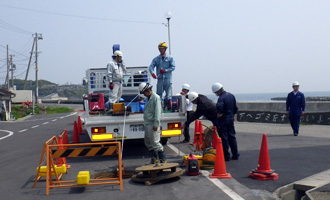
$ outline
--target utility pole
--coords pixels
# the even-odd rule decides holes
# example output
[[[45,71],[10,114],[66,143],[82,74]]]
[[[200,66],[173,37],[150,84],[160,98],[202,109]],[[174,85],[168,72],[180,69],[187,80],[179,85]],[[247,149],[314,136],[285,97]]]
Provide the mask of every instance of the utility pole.
[[[7,84],[7,89],[9,92],[9,69],[10,71],[9,66],[9,48],[7,44],[7,73],[6,80],[5,84]]]
[[[30,56],[28,66],[26,73],[26,74],[24,82],[24,88],[22,89],[26,89],[26,84],[28,75],[30,68],[32,57],[33,55],[33,51],[35,43],[35,38],[34,40],[30,54]]]
[[[37,105],[38,103],[38,52],[39,54],[38,49],[38,40],[42,40],[43,39],[42,34],[35,33],[35,40],[34,38],[35,46],[35,51],[36,49],[35,54],[35,79],[36,77],[35,84],[35,101]]]
[[[10,58],[9,59],[10,64],[11,78],[11,86],[13,90],[14,88],[14,83],[13,74],[16,69],[16,65],[14,63],[13,65],[12,59],[14,55],[9,55]]]

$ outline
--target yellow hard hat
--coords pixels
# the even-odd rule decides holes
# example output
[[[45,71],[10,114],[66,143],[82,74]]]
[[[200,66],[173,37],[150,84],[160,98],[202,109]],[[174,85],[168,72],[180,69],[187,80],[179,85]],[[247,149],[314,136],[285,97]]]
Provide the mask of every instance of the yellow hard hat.
[[[158,48],[167,48],[167,44],[165,42],[161,42],[158,46]]]

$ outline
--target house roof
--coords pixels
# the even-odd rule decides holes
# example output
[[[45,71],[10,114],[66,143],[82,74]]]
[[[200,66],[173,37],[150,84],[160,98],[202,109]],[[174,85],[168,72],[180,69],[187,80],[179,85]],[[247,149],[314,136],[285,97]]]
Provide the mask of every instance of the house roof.
[[[15,95],[15,93],[13,93],[7,90],[1,89],[0,90],[0,95],[3,96],[10,96],[14,97]]]

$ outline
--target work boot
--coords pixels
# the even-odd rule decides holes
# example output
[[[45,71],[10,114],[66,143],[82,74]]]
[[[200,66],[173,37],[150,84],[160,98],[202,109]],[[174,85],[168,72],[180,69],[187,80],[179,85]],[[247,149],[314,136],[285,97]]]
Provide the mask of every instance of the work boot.
[[[167,161],[166,156],[164,152],[165,151],[159,151],[158,154],[158,158],[159,156],[160,163],[166,163]]]
[[[157,153],[154,151],[149,151],[149,154],[151,158],[151,160],[150,164],[157,164],[159,162]]]

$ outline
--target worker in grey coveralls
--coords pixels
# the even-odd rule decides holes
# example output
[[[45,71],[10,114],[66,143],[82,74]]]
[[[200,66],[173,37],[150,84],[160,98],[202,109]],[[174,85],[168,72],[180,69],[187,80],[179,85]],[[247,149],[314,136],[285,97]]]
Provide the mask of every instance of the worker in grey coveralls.
[[[159,160],[162,164],[166,162],[166,158],[162,144],[160,142],[160,120],[162,108],[161,107],[161,100],[159,96],[152,91],[152,86],[148,83],[143,82],[139,85],[139,89],[140,93],[147,97],[147,101],[145,105],[144,115],[144,119],[145,133],[144,140],[145,144],[149,151],[151,158],[151,164],[156,164]]]
[[[123,74],[126,73],[126,68],[124,63],[122,59],[122,52],[120,51],[115,51],[112,57],[113,59],[107,66],[107,74],[109,82],[109,87],[110,91],[109,96],[109,103],[111,104],[115,103],[119,101],[122,95]]]
[[[169,103],[172,97],[172,73],[175,69],[175,64],[174,60],[171,56],[166,54],[167,45],[165,42],[161,42],[158,46],[159,51],[161,55],[159,55],[153,59],[149,67],[149,71],[153,78],[158,80],[157,81],[157,93],[161,99],[163,94],[164,90],[166,94],[165,97],[165,107],[169,105],[171,103]],[[154,70],[155,66],[156,68],[155,73]]]

